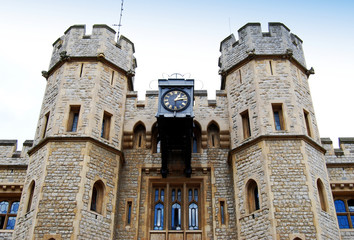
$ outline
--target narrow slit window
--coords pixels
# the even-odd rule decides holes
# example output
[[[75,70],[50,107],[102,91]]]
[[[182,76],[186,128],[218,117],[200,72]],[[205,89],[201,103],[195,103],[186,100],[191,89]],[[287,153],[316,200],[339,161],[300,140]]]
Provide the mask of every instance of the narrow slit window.
[[[68,118],[67,131],[70,132],[76,132],[78,127],[79,116],[80,110],[80,106],[70,106],[69,119]]]
[[[142,125],[144,124],[138,124],[134,129],[134,138],[133,140],[134,148],[138,149],[139,148],[145,148],[146,142],[146,128]]]
[[[132,206],[132,202],[130,201],[128,201],[127,206],[127,225],[130,225],[131,223],[131,216]]]
[[[273,72],[272,61],[269,61],[270,72],[272,76],[273,74]]]
[[[224,201],[220,201],[220,212],[221,224],[225,224],[225,203]]]
[[[107,140],[109,139],[110,127],[111,123],[111,119],[112,115],[107,112],[104,112],[103,117],[101,129],[101,137],[107,139]]]
[[[219,147],[220,143],[220,131],[218,127],[215,123],[213,123],[209,125],[208,130],[208,143],[209,147],[214,148],[215,148]]]
[[[101,214],[103,209],[104,192],[105,188],[104,183],[100,180],[99,180],[95,182],[92,189],[91,202],[90,210]]]
[[[114,71],[112,71],[111,80],[111,85],[113,85],[114,81]]]
[[[320,203],[321,208],[323,211],[327,211],[327,204],[325,198],[325,193],[324,186],[321,180],[319,178],[317,181],[317,187]]]
[[[82,62],[80,70],[80,77],[82,77],[83,69],[84,64]]]
[[[29,188],[28,194],[27,205],[26,209],[26,213],[30,211],[31,209],[33,198],[35,187],[35,183],[36,182],[32,181]]]
[[[46,115],[45,113],[44,120],[44,127],[42,135],[42,137],[43,139],[46,135],[48,125],[50,112],[49,111]]]
[[[251,136],[251,131],[250,126],[249,115],[248,110],[247,110],[242,113],[241,112],[242,123],[243,131],[243,135],[244,139],[245,139]]]
[[[239,73],[240,84],[242,84],[242,75],[241,70],[238,71]]]
[[[308,112],[304,110],[304,115],[306,127],[308,136],[311,137],[312,137],[310,125],[309,113]]]
[[[285,130],[284,125],[283,112],[282,108],[282,104],[272,104],[273,114],[274,120],[275,130],[279,131],[281,130]]]

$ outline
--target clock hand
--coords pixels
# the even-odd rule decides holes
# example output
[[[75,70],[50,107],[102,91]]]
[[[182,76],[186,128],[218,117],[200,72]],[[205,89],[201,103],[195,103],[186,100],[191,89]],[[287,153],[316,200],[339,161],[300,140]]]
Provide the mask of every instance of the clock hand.
[[[174,100],[175,101],[179,100],[180,96],[180,92]]]

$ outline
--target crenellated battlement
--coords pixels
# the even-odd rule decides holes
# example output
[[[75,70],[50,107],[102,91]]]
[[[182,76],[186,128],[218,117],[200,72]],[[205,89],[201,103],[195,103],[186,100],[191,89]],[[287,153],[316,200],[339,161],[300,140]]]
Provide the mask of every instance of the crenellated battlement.
[[[11,159],[26,158],[28,157],[27,153],[29,149],[33,146],[33,140],[26,140],[23,144],[22,151],[17,151],[17,140],[0,140],[0,165],[3,164],[2,160],[4,160],[8,162],[10,158]]]
[[[268,23],[269,32],[262,32],[261,25],[260,23],[249,23],[240,28],[238,31],[239,40],[237,42],[233,34],[229,36],[221,42],[220,47],[221,56],[220,56],[219,61],[220,73],[222,74],[230,70],[235,66],[248,58],[253,58],[256,56],[274,56],[278,55],[295,59],[300,65],[306,68],[306,64],[302,47],[302,40],[298,37],[290,32],[290,31],[284,24],[276,22]]]
[[[339,148],[335,148],[334,149],[332,140],[329,138],[321,138],[321,141],[322,145],[326,150],[326,156],[330,156],[342,159],[346,159],[347,158],[352,161],[354,160],[354,138],[339,138]]]
[[[90,58],[95,57],[101,59],[105,59],[117,66],[124,71],[130,73],[134,73],[134,71],[137,66],[135,57],[133,55],[135,51],[133,43],[127,38],[122,35],[116,43],[115,36],[116,33],[113,29],[106,25],[98,24],[100,25],[93,25],[92,35],[85,35],[86,33],[85,25],[74,25],[70,27],[65,31],[63,36],[56,40],[53,44],[53,52],[49,67],[49,71],[57,64],[66,60],[79,57]]]

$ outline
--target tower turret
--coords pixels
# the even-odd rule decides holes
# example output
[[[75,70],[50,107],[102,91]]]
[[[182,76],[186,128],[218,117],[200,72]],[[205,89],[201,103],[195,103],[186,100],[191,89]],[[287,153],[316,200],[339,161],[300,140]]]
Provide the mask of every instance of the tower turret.
[[[53,45],[53,52],[48,71],[42,72],[47,81],[47,83],[33,148],[29,152],[30,157],[26,181],[24,187],[14,239],[93,239],[95,234],[100,233],[100,239],[113,239],[116,212],[116,199],[120,166],[124,161],[123,155],[121,151],[125,105],[127,91],[133,90],[133,80],[136,61],[134,55],[134,44],[123,36],[115,43],[115,31],[106,25],[94,25],[92,35],[85,35],[85,25],[73,25]],[[90,231],[82,231],[81,225],[89,226]]]
[[[259,23],[248,23],[238,31],[239,37],[237,42],[232,34],[220,43],[221,56],[219,60],[220,72],[222,79],[221,88],[227,91],[230,124],[232,149],[229,156],[234,171],[237,224],[239,228],[239,238],[251,239],[253,235],[271,239],[340,239],[324,158],[325,151],[321,146],[308,81],[309,74],[313,73],[313,69],[307,71],[302,46],[302,40],[295,35],[282,23],[269,23],[269,32],[262,32]]]

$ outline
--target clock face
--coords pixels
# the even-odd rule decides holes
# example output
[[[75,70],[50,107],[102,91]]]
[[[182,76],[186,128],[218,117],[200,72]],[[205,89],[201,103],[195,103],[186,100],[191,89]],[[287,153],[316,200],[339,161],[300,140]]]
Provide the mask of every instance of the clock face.
[[[179,90],[172,90],[165,93],[162,98],[162,104],[167,110],[172,111],[180,111],[188,107],[190,100],[188,94],[183,91]]]

